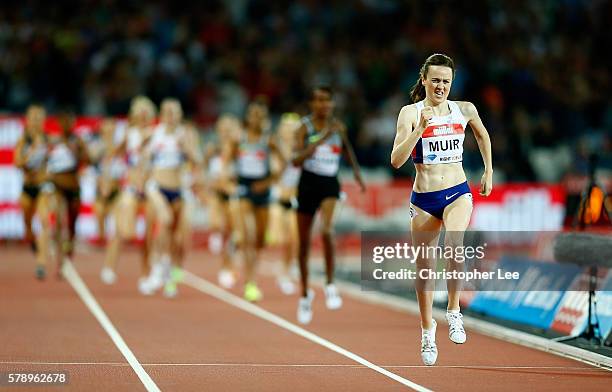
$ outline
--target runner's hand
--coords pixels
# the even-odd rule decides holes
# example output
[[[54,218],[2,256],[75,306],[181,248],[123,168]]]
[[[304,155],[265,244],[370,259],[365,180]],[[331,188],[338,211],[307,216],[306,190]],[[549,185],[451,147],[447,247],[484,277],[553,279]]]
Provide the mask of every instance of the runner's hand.
[[[484,196],[486,197],[490,195],[492,190],[492,172],[485,172],[482,177],[481,180],[480,195]]]
[[[421,110],[420,115],[419,126],[420,130],[424,130],[428,127],[429,122],[433,116],[433,108],[429,106],[426,106]]]

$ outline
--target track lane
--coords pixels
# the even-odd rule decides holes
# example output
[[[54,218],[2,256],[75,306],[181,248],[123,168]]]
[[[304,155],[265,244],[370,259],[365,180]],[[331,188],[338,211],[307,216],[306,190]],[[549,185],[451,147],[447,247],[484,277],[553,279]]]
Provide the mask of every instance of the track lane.
[[[137,267],[137,253],[126,251],[119,267],[119,280],[116,285],[107,286],[98,281],[99,263],[76,263],[81,276],[147,372],[162,390],[201,391],[203,387],[207,390],[265,391],[290,389],[294,391],[330,390],[344,390],[348,387],[357,391],[388,391],[407,390],[404,386],[367,368],[358,366],[352,361],[236,308],[184,285],[180,285],[178,298],[167,299],[158,294],[151,297],[143,297],[136,291]],[[189,256],[186,267],[196,269],[213,262],[212,258],[202,253]],[[189,364],[210,364],[207,366],[189,366]]]
[[[22,247],[6,246],[0,249],[0,335],[2,339],[0,354],[0,372],[19,371],[65,371],[70,372],[69,385],[62,386],[62,390],[73,391],[144,390],[142,384],[130,367],[117,366],[107,367],[86,367],[66,364],[56,365],[44,364],[48,362],[79,362],[94,361],[120,363],[127,363],[115,347],[110,339],[66,281],[58,280],[51,273],[43,283],[34,279],[34,257]],[[1,388],[2,390],[41,391],[39,386],[27,387],[21,386],[13,388]]]

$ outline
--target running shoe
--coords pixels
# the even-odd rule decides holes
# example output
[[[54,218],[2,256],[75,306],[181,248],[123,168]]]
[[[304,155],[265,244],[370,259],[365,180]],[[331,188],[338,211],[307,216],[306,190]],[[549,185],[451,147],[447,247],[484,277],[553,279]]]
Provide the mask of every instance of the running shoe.
[[[160,262],[156,262],[152,267],[149,275],[147,279],[149,288],[154,291],[156,291],[163,287],[166,281],[164,278],[164,268]]]
[[[261,291],[254,282],[250,282],[245,285],[244,297],[245,299],[246,300],[250,302],[255,302],[260,301],[263,297],[263,295]]]
[[[172,262],[169,258],[165,257],[167,258],[162,258],[162,259],[159,263],[161,267],[161,281],[165,283],[172,279],[172,272],[173,268],[172,266]],[[181,279],[182,281],[182,276]]]
[[[74,252],[74,245],[73,241],[69,240],[65,240],[62,244],[62,248],[64,253],[68,258],[72,259]]]
[[[218,274],[218,282],[220,286],[226,289],[230,289],[233,288],[236,282],[236,279],[234,275],[233,271],[232,271],[228,269],[221,269]]]
[[[421,352],[421,356],[422,360],[425,365],[430,366],[434,365],[437,359],[438,352],[437,347],[435,341],[435,337],[437,324],[435,320],[432,320],[433,325],[430,330],[422,330]]]
[[[178,292],[177,284],[173,281],[169,281],[164,285],[164,289],[163,293],[164,297],[169,298],[173,298],[177,296]]]
[[[313,314],[312,307],[312,303],[315,295],[314,291],[310,288],[306,297],[300,297],[298,304],[297,315],[297,319],[300,324],[307,324],[311,322]]]
[[[277,284],[283,294],[287,295],[291,295],[295,293],[296,291],[296,286],[292,280],[288,275],[284,275],[286,276],[280,276],[277,280]]]
[[[44,280],[46,276],[46,271],[45,266],[41,265],[36,266],[36,270],[35,275],[38,280]]]
[[[331,310],[335,310],[341,308],[343,303],[342,299],[339,294],[337,287],[333,284],[328,284],[325,288],[326,304],[327,308]]]
[[[466,339],[466,333],[464,329],[462,317],[464,316],[459,312],[455,313],[447,312],[446,317],[449,327],[449,337],[451,341],[457,344],[461,344],[465,343]]]
[[[178,267],[173,267],[170,271],[169,278],[165,284],[164,289],[164,296],[168,298],[173,298],[177,296],[178,292],[178,283],[182,282],[183,278],[183,272],[182,268]]]
[[[148,277],[141,277],[138,282],[138,289],[141,294],[147,296],[153,295],[155,291],[153,287],[152,287]]]
[[[171,268],[169,276],[170,278],[169,280],[174,282],[176,283],[180,283],[183,281],[184,273],[182,268],[177,266]]]
[[[108,285],[111,285],[115,283],[117,277],[115,272],[110,268],[106,266],[101,270],[100,277],[102,281],[102,282]]]

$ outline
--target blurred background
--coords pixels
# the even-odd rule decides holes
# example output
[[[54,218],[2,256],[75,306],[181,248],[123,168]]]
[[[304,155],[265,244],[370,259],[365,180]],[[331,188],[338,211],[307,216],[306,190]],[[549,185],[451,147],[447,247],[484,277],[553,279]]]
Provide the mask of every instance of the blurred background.
[[[438,51],[454,57],[457,68],[450,99],[474,101],[490,133],[493,147],[496,186],[517,183],[556,186],[566,210],[561,218],[567,224],[586,182],[589,155],[599,156],[597,175],[605,190],[612,190],[612,101],[610,77],[611,60],[605,53],[612,44],[612,35],[604,23],[612,13],[612,2],[600,0],[476,1],[394,1],[390,0],[318,1],[210,0],[199,4],[159,1],[49,1],[27,0],[0,5],[0,112],[7,118],[21,114],[30,102],[42,102],[50,112],[68,104],[83,116],[125,116],[132,96],[145,93],[158,103],[166,96],[175,96],[183,103],[187,117],[197,124],[204,140],[209,135],[218,116],[226,112],[241,116],[250,99],[266,96],[275,122],[284,111],[306,113],[308,88],[318,83],[329,83],[336,89],[337,113],[345,120],[368,181],[390,183],[394,177],[409,181],[415,170],[410,162],[398,171],[388,165],[399,109],[409,102],[408,93],[426,56]],[[464,166],[469,179],[478,184],[482,170],[482,160],[471,131],[465,141]],[[0,129],[7,171],[14,134]],[[9,191],[20,181],[16,178],[4,188],[4,199],[16,200],[19,190]],[[363,209],[384,210],[386,206],[371,206],[379,201],[361,201]],[[409,193],[404,189],[400,195],[405,202]]]
[[[308,88],[321,81],[336,87],[339,114],[346,120],[363,166],[383,169],[391,175],[411,175],[411,164],[396,173],[388,164],[398,110],[409,102],[408,93],[426,56],[441,51],[453,57],[458,67],[450,98],[474,101],[492,136],[497,180],[558,182],[570,172],[585,173],[588,153],[596,152],[602,157],[600,167],[612,170],[612,101],[610,93],[610,57],[604,54],[612,45],[612,36],[604,24],[612,13],[612,2],[600,0],[476,1],[394,1],[390,0],[320,1],[211,0],[198,4],[158,1],[67,1],[55,2],[28,0],[1,4],[0,10],[0,111],[19,114],[33,100],[44,103],[50,111],[62,104],[72,104],[82,115],[125,115],[131,98],[144,92],[158,102],[165,96],[179,97],[188,115],[207,133],[219,114],[228,112],[241,116],[248,101],[256,96],[267,96],[275,116],[286,111],[304,112]],[[467,139],[464,165],[468,171],[479,171],[482,165],[475,141]]]

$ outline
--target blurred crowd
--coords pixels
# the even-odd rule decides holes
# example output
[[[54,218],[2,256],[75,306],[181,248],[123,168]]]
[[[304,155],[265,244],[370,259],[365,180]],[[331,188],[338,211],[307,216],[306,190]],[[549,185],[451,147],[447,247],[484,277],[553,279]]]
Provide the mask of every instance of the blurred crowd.
[[[206,133],[220,114],[231,113],[242,116],[248,101],[265,95],[275,116],[287,111],[305,112],[306,92],[314,83],[329,83],[335,87],[338,112],[347,123],[362,165],[390,169],[389,158],[399,109],[408,102],[408,93],[426,56],[434,52],[444,52],[454,58],[458,68],[451,95],[453,99],[474,101],[492,137],[497,178],[509,181],[558,181],[571,172],[586,173],[589,154],[598,153],[601,167],[612,172],[612,111],[610,61],[606,53],[612,45],[612,36],[604,23],[612,13],[612,2],[601,0],[474,1],[314,0],[274,1],[258,0],[208,0],[200,3],[118,0],[47,1],[27,0],[0,4],[0,112],[21,112],[32,100],[43,103],[51,110],[67,103],[86,115],[126,115],[131,97],[145,93],[158,103],[164,96],[178,97],[189,116]],[[483,167],[474,138],[466,138],[465,168],[475,174]],[[399,175],[410,174],[410,164]]]

